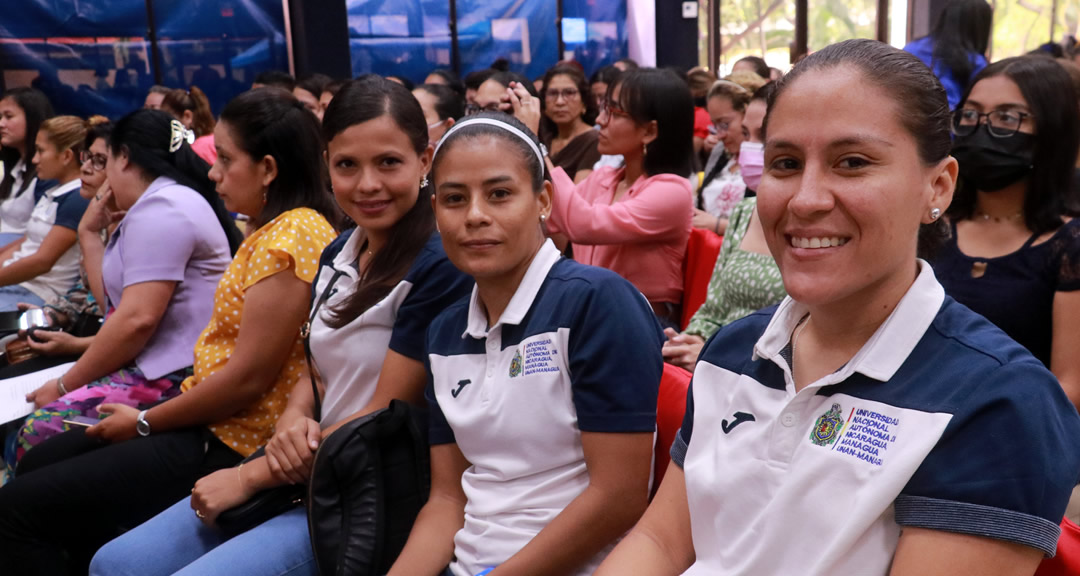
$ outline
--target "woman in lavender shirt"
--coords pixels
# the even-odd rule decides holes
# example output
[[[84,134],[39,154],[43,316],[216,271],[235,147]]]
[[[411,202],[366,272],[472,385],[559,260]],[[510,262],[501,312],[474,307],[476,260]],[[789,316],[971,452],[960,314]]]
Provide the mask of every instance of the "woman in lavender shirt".
[[[94,198],[78,229],[87,269],[100,269],[106,297],[106,321],[90,347],[66,374],[41,386],[26,397],[38,407],[20,430],[14,451],[5,458],[11,468],[30,448],[68,429],[64,421],[76,416],[99,418],[97,407],[104,403],[120,403],[135,407],[150,405],[179,394],[181,381],[192,373],[194,344],[211,317],[215,288],[242,239],[207,176],[208,166],[198,158],[184,139],[182,128],[165,113],[142,109],[117,122],[109,142],[110,157],[106,169],[109,184]],[[100,231],[120,217],[124,218],[107,242],[102,241]]]

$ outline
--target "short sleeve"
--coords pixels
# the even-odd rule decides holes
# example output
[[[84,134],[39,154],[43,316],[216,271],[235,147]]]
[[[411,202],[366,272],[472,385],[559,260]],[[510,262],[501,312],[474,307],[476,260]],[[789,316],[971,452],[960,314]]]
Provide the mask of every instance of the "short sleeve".
[[[389,345],[391,350],[415,360],[422,360],[425,355],[425,334],[435,317],[450,305],[470,294],[471,280],[450,262],[440,247],[433,249],[430,244],[418,257],[417,261],[407,277],[413,283],[410,291],[400,306],[394,324]]]
[[[1065,229],[1060,233],[1060,237],[1053,240],[1055,244],[1053,248],[1058,263],[1058,279],[1056,291],[1069,292],[1080,290],[1080,219],[1075,219],[1064,225]]]
[[[57,210],[54,225],[64,227],[73,230],[77,230],[80,222],[88,206],[89,202],[80,195],[77,189],[65,194],[57,200]]]
[[[163,281],[179,282],[184,280],[186,267],[197,245],[196,229],[188,219],[166,195],[157,194],[143,199],[135,208],[137,214],[122,221],[119,240],[123,266],[123,288],[143,282]]]
[[[677,433],[674,441],[670,449],[670,455],[671,459],[680,469],[684,468],[684,463],[687,450],[691,438],[693,426],[694,408],[692,391],[693,389],[693,380],[687,391],[686,402],[686,407],[682,425]]]
[[[456,439],[452,430],[440,408],[434,391],[433,378],[429,359],[425,354],[424,361],[425,371],[427,375],[427,383],[425,389],[425,398],[429,408],[428,413],[429,423],[428,436],[429,444],[434,445],[455,443]]]
[[[1051,557],[1055,552],[1060,523],[1070,495],[1080,476],[1080,457],[1075,448],[1080,442],[1080,418],[1052,374],[1033,360],[1008,364],[980,377],[984,381],[970,407],[956,412],[940,439],[901,492],[895,504],[895,519],[900,525],[989,537],[1040,549]]]
[[[568,364],[570,369],[573,400],[577,414],[579,429],[588,432],[650,432],[655,430],[657,398],[663,367],[662,353],[663,334],[647,301],[630,283],[612,274],[593,287],[574,323],[570,335]]]
[[[251,246],[246,275],[243,286],[244,290],[279,272],[291,269],[296,277],[307,283],[312,283],[319,269],[319,261],[323,251],[335,236],[331,227],[322,217],[313,211],[296,211],[287,214],[271,228],[265,231],[255,244]]]

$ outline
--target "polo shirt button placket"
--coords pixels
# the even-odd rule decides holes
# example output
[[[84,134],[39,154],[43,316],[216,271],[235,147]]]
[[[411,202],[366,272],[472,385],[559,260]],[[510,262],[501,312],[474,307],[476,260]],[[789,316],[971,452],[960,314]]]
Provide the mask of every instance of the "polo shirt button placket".
[[[791,412],[787,412],[782,415],[781,422],[784,426],[789,428],[795,426],[798,420],[797,416]]]

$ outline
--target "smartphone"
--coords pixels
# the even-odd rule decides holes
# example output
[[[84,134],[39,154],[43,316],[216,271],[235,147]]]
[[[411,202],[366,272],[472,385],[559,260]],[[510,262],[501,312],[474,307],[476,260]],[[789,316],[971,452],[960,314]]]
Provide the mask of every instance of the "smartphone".
[[[43,309],[37,308],[24,311],[19,319],[19,330],[26,331],[38,327],[48,327],[51,323],[51,318],[47,315]]]
[[[99,419],[83,416],[76,416],[64,419],[63,423],[73,426],[84,427],[89,427],[97,424],[102,421]]]

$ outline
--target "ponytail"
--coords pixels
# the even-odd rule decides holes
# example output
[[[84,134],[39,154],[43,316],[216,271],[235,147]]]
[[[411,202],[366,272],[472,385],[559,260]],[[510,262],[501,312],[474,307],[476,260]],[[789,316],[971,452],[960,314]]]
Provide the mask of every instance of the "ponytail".
[[[126,151],[130,162],[141,170],[145,178],[151,181],[159,177],[166,177],[194,190],[202,196],[212,208],[228,239],[231,254],[235,254],[243,238],[215,190],[215,185],[208,177],[209,165],[195,154],[190,145],[182,138],[174,152],[170,152],[170,145],[173,140],[173,117],[164,111],[141,109],[126,116],[116,123],[109,138],[108,148],[115,154],[121,150]]]
[[[180,89],[170,90],[163,99],[162,107],[172,112],[179,118],[186,111],[192,112],[193,119],[192,128],[197,138],[213,134],[215,122],[207,96],[196,86],[191,86],[187,91]]]

